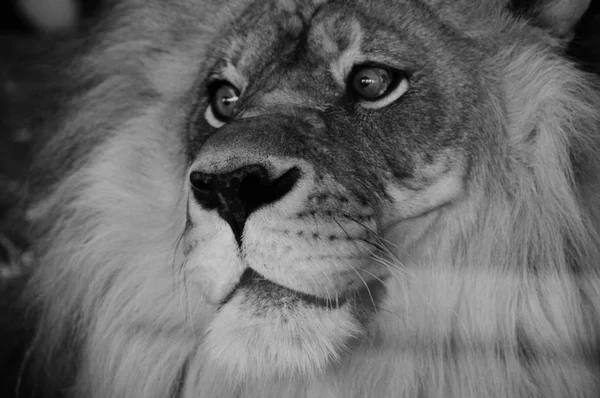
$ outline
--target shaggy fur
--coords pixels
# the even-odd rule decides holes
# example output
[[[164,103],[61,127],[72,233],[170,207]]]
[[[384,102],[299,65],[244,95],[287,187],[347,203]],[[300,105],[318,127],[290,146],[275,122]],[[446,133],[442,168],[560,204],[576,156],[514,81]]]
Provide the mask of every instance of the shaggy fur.
[[[564,26],[554,30],[510,13],[505,1],[387,1],[400,31],[427,41],[441,62],[423,68],[440,79],[425,80],[423,95],[409,91],[405,102],[409,120],[403,134],[414,128],[416,144],[404,143],[411,162],[401,171],[378,158],[388,154],[370,141],[355,154],[345,141],[370,133],[389,148],[401,133],[386,137],[366,109],[349,126],[368,125],[348,136],[320,119],[311,119],[311,137],[328,125],[327,145],[334,162],[307,153],[298,166],[304,174],[300,184],[269,213],[250,221],[239,249],[227,224],[189,199],[189,170],[229,170],[243,159],[231,149],[241,141],[245,156],[263,156],[274,170],[285,168],[298,142],[290,138],[285,149],[259,137],[286,117],[260,124],[251,117],[191,139],[190,130],[210,131],[202,118],[206,104],[196,89],[209,71],[201,69],[228,49],[217,44],[222,27],[244,14],[248,1],[222,2],[122,0],[92,33],[70,66],[61,111],[45,124],[45,138],[39,145],[32,174],[29,219],[37,226],[35,247],[40,265],[29,283],[27,301],[37,319],[37,336],[28,356],[42,396],[99,397],[595,397],[600,393],[600,240],[597,233],[600,222],[600,92],[597,79],[581,71],[562,55]],[[326,218],[325,211],[376,212],[360,224],[378,236],[367,245],[357,239],[334,253],[321,236],[297,249],[277,245],[289,238],[264,234],[264,225],[316,233],[298,220],[277,225],[280,215],[295,214],[320,176],[326,190],[348,201],[312,207],[316,225]],[[243,289],[228,302],[221,299],[239,279],[236,250],[246,250],[247,262],[268,263],[259,271],[286,286],[314,294],[335,294],[365,277],[383,284],[362,307],[316,308],[255,288]],[[316,34],[324,57],[339,57],[323,67],[334,75],[329,93],[361,56],[360,45],[390,26],[371,31],[363,21],[342,26],[350,50],[335,56],[341,41],[323,39],[330,26],[326,20]],[[315,97],[282,80],[281,87],[255,97],[258,105],[247,107],[250,116],[278,106],[295,107]],[[316,263],[269,267],[295,250],[327,253],[338,270],[357,270],[358,280],[334,272],[325,261],[311,283],[304,280]],[[342,233],[336,225],[320,224],[318,232],[337,240]],[[423,125],[435,113],[447,114],[446,123]],[[391,167],[384,177],[366,173],[369,167]],[[295,11],[294,1],[278,1],[278,8]],[[307,29],[292,17],[288,31]],[[350,241],[356,232],[344,223],[341,227]],[[434,128],[444,132],[430,149]],[[239,58],[258,70],[256,58]],[[411,103],[432,103],[425,112]],[[261,47],[259,33],[249,54]],[[383,112],[380,120],[392,120],[396,114]],[[371,259],[359,263],[346,253]],[[368,205],[352,198],[364,194]],[[237,132],[236,126],[243,126],[248,138]],[[413,14],[420,24],[406,20]]]

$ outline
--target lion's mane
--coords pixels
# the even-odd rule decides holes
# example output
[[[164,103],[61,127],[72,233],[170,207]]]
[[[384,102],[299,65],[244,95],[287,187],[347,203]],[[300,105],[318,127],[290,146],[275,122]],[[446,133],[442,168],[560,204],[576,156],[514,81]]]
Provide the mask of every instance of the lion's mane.
[[[448,23],[460,26],[468,36],[485,38],[491,48],[484,83],[489,89],[476,116],[486,145],[470,166],[466,197],[443,210],[418,241],[404,243],[400,237],[385,237],[411,252],[398,251],[389,266],[398,270],[386,289],[391,298],[378,310],[376,333],[333,368],[308,379],[277,380],[262,384],[216,373],[204,355],[200,344],[207,314],[191,297],[200,297],[177,271],[183,259],[180,238],[185,228],[186,139],[182,134],[192,102],[189,93],[212,31],[244,2],[221,7],[187,1],[151,2],[124,1],[77,46],[78,54],[65,69],[60,109],[39,128],[41,137],[29,189],[32,199],[28,216],[36,227],[35,248],[39,265],[30,281],[26,299],[37,319],[37,333],[27,360],[44,396],[120,397],[217,396],[320,396],[559,397],[594,396],[599,392],[600,274],[600,179],[600,99],[597,79],[580,70],[562,54],[561,44],[537,27],[497,10],[489,11],[490,0],[470,2],[468,23],[457,15],[448,15]]]

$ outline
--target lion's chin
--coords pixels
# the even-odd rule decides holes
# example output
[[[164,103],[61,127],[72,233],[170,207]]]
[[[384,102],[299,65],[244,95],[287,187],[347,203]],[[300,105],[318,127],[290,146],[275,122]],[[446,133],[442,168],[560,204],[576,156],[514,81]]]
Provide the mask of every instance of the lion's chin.
[[[265,379],[273,377],[306,376],[323,372],[330,365],[340,360],[352,343],[358,341],[366,332],[365,323],[369,313],[373,313],[375,303],[372,299],[375,291],[380,291],[382,286],[368,286],[364,292],[355,292],[351,296],[335,301],[327,299],[315,300],[274,284],[257,279],[250,283],[240,285],[219,308],[207,329],[204,341],[204,351],[214,364],[232,377],[244,379]]]
[[[301,303],[305,305],[330,309],[336,309],[347,303],[349,295],[347,292],[331,294],[327,297],[321,297],[296,290],[283,286],[272,281],[263,276],[249,267],[242,275],[238,283],[225,298],[221,304],[221,306],[225,304],[240,290],[249,290],[252,296],[256,298],[263,306],[266,305],[277,308],[286,308],[291,305]]]

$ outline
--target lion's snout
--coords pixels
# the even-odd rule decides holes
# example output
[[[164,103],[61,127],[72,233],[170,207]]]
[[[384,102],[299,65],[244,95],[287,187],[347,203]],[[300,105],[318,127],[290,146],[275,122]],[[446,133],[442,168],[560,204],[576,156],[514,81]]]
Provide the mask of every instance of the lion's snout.
[[[278,176],[271,174],[262,164],[249,164],[229,172],[206,172],[195,170],[190,173],[190,183],[195,201],[206,210],[217,210],[218,214],[229,224],[239,244],[241,244],[241,238],[245,223],[250,214],[263,206],[277,201],[290,192],[294,187],[301,176],[301,170],[297,167],[291,167]]]

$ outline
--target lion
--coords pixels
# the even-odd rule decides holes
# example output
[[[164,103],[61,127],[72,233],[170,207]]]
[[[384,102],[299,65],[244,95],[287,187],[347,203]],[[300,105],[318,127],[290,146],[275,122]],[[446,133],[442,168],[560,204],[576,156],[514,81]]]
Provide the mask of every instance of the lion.
[[[37,395],[52,397],[457,397],[597,397],[600,392],[600,114],[600,82],[564,54],[575,27],[589,5],[588,0],[546,0],[518,8],[507,0],[288,0],[168,1],[120,0],[107,9],[99,23],[87,30],[64,65],[55,110],[39,124],[37,145],[30,175],[27,217],[34,227],[36,263],[24,299],[36,321],[35,334],[23,368],[34,376]]]

